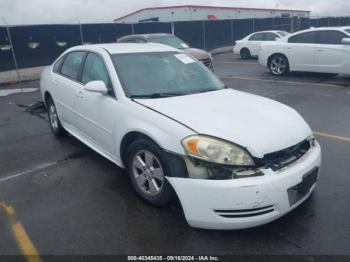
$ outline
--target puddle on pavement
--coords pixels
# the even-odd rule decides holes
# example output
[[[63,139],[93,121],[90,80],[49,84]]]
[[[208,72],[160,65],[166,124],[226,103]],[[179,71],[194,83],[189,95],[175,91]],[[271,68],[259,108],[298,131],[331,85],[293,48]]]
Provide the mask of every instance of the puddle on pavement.
[[[25,93],[34,92],[40,89],[36,88],[25,88],[21,89],[19,88],[17,89],[5,89],[1,90],[0,88],[0,97],[5,97],[9,95],[20,93]]]

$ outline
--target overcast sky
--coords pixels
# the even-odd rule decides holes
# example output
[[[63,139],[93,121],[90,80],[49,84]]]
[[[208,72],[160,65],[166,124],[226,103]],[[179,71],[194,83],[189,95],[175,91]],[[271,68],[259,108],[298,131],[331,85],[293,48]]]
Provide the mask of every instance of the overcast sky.
[[[77,17],[83,22],[110,22],[115,18],[119,17],[142,8],[149,7],[186,4],[209,5],[232,6],[275,8],[273,7],[283,8],[300,9],[312,11],[312,16],[337,16],[339,15],[350,16],[350,0],[192,0],[192,1],[178,0],[85,0],[0,0],[0,17],[4,17],[10,24],[26,24],[49,23],[71,23],[75,22]],[[0,24],[3,24],[1,20]]]

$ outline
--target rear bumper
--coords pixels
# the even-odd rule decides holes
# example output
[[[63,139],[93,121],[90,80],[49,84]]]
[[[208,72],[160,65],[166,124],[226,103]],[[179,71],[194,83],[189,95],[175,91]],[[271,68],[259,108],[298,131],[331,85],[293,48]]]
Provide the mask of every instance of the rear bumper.
[[[313,185],[297,202],[290,204],[290,196],[288,196],[288,190],[302,182],[304,175],[321,166],[321,148],[317,143],[306,155],[289,167],[279,171],[275,172],[270,169],[261,170],[265,176],[252,178],[227,180],[207,180],[180,178],[171,177],[167,178],[175,190],[181,202],[187,222],[193,227],[224,230],[235,229],[241,229],[259,226],[275,220],[286,214],[301,204],[310,196],[314,189],[316,184]]]
[[[233,53],[236,55],[240,55],[241,48],[237,46],[236,45],[233,49]]]

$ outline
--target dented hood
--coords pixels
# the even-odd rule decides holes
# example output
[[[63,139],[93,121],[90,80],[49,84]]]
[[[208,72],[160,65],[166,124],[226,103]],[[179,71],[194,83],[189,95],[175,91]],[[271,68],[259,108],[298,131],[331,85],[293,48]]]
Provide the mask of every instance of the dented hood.
[[[293,146],[311,136],[312,132],[310,128],[300,115],[294,110],[278,102],[258,96],[230,89],[226,89],[217,91],[176,97],[156,99],[137,99],[138,102],[175,120],[189,127],[198,133],[220,138],[235,143],[244,147],[255,157],[261,158],[266,154],[278,151]]]

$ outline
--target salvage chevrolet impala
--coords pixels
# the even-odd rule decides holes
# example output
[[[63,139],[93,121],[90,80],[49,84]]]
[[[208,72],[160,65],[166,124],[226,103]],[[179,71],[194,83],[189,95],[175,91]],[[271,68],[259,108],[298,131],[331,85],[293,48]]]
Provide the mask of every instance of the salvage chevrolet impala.
[[[321,161],[321,150],[308,125],[296,111],[275,101],[227,88],[213,73],[197,60],[178,50],[168,46],[148,43],[144,44],[113,44],[80,46],[69,49],[43,71],[41,79],[41,92],[47,108],[52,131],[57,137],[69,133],[120,167],[126,168],[133,187],[139,196],[151,204],[158,206],[165,206],[178,197],[188,223],[194,227],[213,229],[236,229],[254,227],[270,222],[288,213],[307,199],[314,190],[318,178]]]

